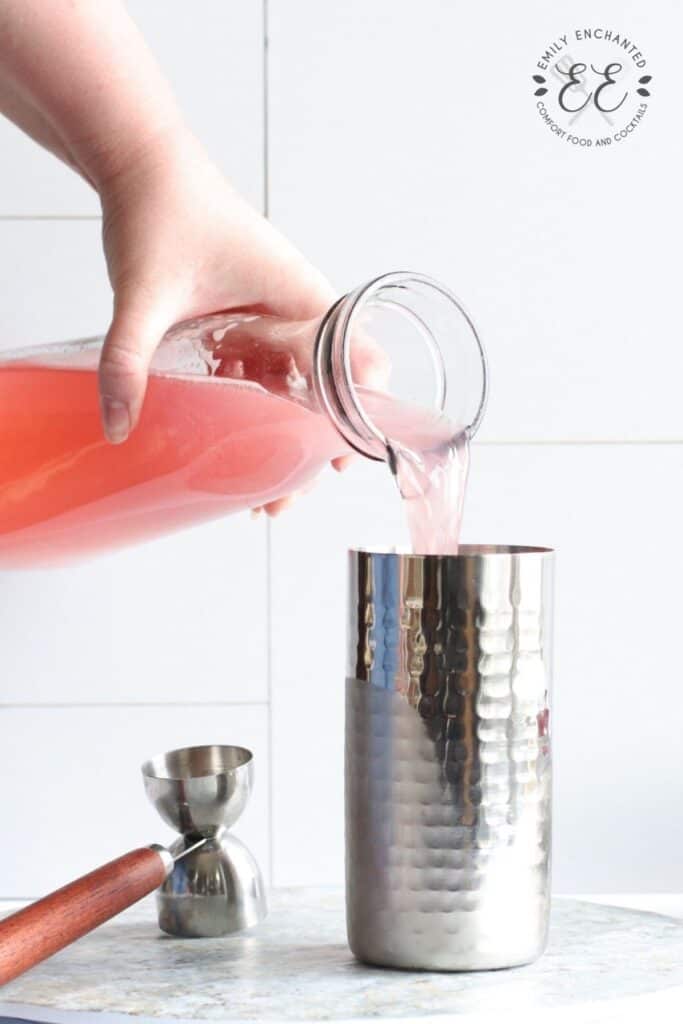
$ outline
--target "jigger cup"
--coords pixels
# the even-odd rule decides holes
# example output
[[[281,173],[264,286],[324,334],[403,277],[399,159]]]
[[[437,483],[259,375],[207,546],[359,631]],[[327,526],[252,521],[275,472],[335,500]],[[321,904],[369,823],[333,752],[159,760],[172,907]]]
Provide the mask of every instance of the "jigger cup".
[[[457,556],[427,556],[351,551],[345,756],[347,929],[351,950],[362,961],[399,968],[459,971],[509,967],[534,961],[545,948],[548,924],[551,823],[551,765],[549,719],[553,553],[548,549],[502,546],[463,546]]]
[[[229,833],[228,828],[236,822],[247,804],[253,785],[253,756],[249,750],[236,746],[201,746],[175,750],[147,761],[142,768],[146,793],[164,821],[183,835],[169,849],[175,857],[204,838],[204,843],[177,861],[171,873],[156,894],[160,928],[169,934],[185,937],[207,937],[223,935],[256,925],[266,914],[265,888],[258,865],[250,852],[239,839]]]

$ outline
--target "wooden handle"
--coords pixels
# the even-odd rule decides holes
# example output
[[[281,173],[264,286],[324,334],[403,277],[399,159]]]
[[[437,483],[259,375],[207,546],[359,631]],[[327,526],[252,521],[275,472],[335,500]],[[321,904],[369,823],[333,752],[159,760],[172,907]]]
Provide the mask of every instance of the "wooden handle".
[[[147,847],[132,851],[67,885],[44,898],[0,921],[0,986],[6,983],[74,941],[145,896],[164,882],[167,872],[163,855],[153,848]]]

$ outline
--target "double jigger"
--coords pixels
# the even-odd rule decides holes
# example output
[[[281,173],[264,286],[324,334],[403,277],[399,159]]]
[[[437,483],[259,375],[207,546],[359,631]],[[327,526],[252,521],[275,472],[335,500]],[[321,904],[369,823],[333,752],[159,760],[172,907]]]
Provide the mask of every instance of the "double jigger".
[[[164,821],[182,835],[169,849],[156,844],[130,852],[71,883],[0,922],[0,985],[8,982],[157,889],[159,927],[169,934],[182,937],[211,937],[224,935],[256,925],[266,914],[265,886],[257,863],[242,842],[228,832],[244,810],[253,786],[253,754],[243,747],[214,745],[184,748],[152,758],[141,767],[146,793]]]

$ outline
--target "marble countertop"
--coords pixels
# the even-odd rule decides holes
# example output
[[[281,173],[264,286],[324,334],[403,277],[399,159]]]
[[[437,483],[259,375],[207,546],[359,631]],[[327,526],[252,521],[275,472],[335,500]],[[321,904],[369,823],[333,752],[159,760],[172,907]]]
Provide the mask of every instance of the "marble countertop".
[[[554,900],[549,950],[537,964],[512,970],[471,974],[435,974],[377,970],[356,963],[346,946],[342,892],[335,890],[275,890],[268,921],[252,931],[222,939],[179,941],[157,931],[154,904],[147,900],[0,990],[0,1018],[71,1024],[148,1024],[161,1020],[181,1024],[209,1021],[239,1024],[290,1022],[356,1024],[372,1019],[439,1024],[448,1020],[487,1024],[520,1018],[527,1023],[618,1024],[656,1014],[657,1024],[683,1020],[683,896],[599,897]],[[633,909],[633,905],[668,912],[673,916]],[[610,901],[631,903],[631,909],[610,905]],[[16,904],[0,904],[0,911],[16,910]]]

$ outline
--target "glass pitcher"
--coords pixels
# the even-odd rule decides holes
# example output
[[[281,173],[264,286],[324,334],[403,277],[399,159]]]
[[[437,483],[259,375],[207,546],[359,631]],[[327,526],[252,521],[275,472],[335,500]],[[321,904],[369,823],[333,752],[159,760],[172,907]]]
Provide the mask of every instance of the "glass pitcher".
[[[244,311],[212,314],[176,325],[164,337],[155,353],[140,422],[125,444],[113,447],[103,439],[96,377],[102,337],[6,353],[0,357],[0,420],[3,442],[0,458],[0,569],[64,564],[238,511],[262,506],[302,488],[328,461],[353,452],[394,465],[396,446],[441,422],[445,431],[475,433],[485,409],[488,379],[484,351],[470,317],[446,287],[420,274],[391,273],[377,278],[341,298],[322,318],[297,324]],[[363,384],[367,352],[376,378]],[[378,367],[386,369],[385,380],[376,380]]]

